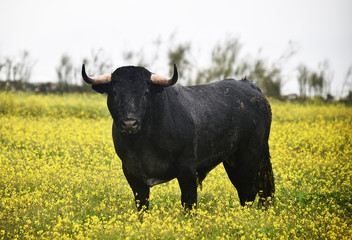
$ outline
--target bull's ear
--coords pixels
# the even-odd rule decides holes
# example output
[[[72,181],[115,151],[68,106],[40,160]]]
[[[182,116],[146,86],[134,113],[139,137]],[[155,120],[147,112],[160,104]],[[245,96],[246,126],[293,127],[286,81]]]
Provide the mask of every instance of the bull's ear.
[[[109,83],[105,83],[107,84],[102,84],[92,85],[92,89],[102,94],[104,93],[108,93],[109,87]]]

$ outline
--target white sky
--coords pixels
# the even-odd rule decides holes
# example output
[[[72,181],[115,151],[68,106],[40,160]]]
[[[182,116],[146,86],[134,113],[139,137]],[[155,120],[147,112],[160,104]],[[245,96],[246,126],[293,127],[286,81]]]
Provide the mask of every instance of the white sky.
[[[241,52],[243,56],[249,55],[254,58],[258,54],[258,50],[262,49],[261,55],[270,62],[277,60],[287,47],[290,40],[298,44],[298,53],[283,66],[287,83],[284,87],[284,93],[298,92],[295,76],[297,72],[295,69],[299,63],[304,63],[313,70],[318,70],[318,63],[326,59],[330,62],[330,68],[334,71],[332,89],[333,94],[340,94],[342,84],[348,68],[352,63],[352,0],[245,0],[228,0],[206,1],[179,0],[175,1],[157,0],[140,1],[134,0],[29,0],[0,0],[0,57],[9,56],[15,57],[23,50],[28,50],[31,56],[36,62],[32,76],[33,81],[56,81],[55,69],[63,53],[67,53],[73,57],[75,64],[79,65],[82,58],[90,56],[91,50],[102,48],[113,61],[114,69],[125,64],[121,60],[122,53],[127,50],[137,51],[148,46],[160,36],[164,41],[168,40],[171,34],[176,32],[177,42],[191,42],[196,66],[202,67],[209,59],[210,52],[214,45],[228,36],[238,37],[243,45]],[[164,67],[149,70],[165,75],[168,71],[167,62]],[[166,52],[160,54],[166,56]]]

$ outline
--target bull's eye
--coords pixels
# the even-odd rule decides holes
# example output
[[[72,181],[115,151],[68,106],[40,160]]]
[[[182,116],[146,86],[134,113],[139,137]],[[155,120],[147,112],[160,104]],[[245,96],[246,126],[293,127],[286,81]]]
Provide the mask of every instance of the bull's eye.
[[[146,90],[144,94],[145,96],[149,96],[150,95],[150,91],[148,90]]]

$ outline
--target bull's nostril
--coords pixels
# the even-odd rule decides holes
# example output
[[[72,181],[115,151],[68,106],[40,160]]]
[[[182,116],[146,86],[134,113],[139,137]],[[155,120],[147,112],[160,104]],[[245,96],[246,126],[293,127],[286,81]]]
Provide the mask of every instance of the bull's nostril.
[[[133,130],[133,131],[137,129],[138,125],[138,121],[133,119],[127,119],[129,120],[125,120],[121,122],[121,126],[123,130],[129,130],[127,131]]]

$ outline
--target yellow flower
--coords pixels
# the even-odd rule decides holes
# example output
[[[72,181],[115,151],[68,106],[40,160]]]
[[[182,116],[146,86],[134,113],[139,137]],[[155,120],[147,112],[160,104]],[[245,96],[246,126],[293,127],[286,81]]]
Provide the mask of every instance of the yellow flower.
[[[352,199],[352,108],[341,104],[319,105],[272,102],[273,119],[269,143],[276,187],[274,203],[268,210],[258,209],[258,196],[251,207],[242,208],[235,189],[229,180],[222,164],[211,171],[203,183],[203,189],[198,191],[198,207],[194,214],[186,216],[180,203],[180,191],[177,179],[151,188],[150,211],[141,215],[135,209],[132,192],[123,174],[120,160],[115,154],[111,137],[111,121],[104,97],[99,95],[42,95],[0,93],[0,239],[34,239],[38,238],[73,239],[127,238],[136,239],[313,239],[321,238],[338,239],[349,239],[352,233],[350,212]]]

